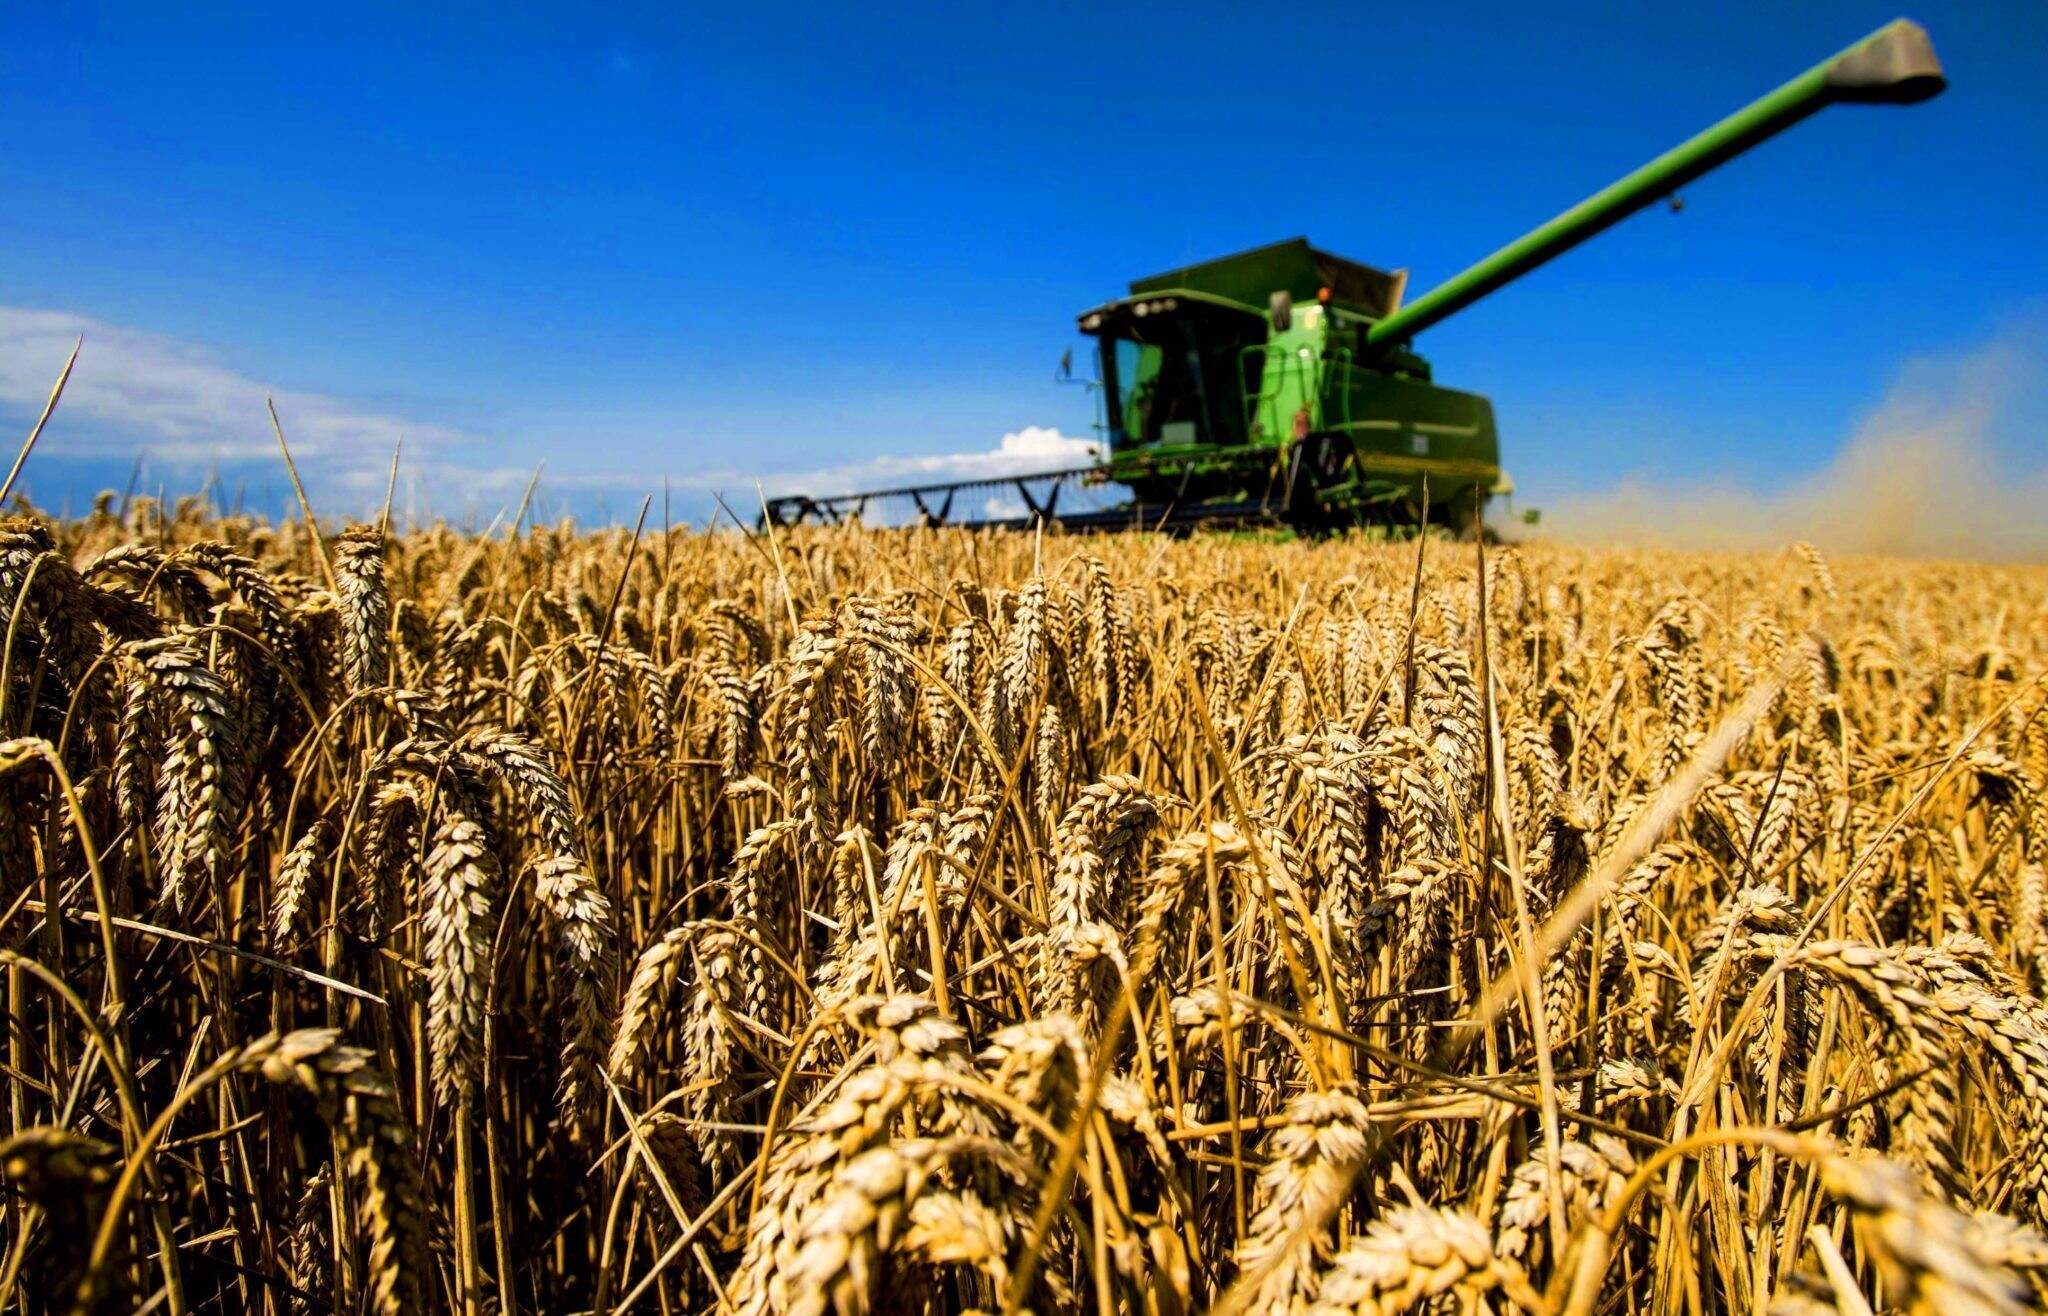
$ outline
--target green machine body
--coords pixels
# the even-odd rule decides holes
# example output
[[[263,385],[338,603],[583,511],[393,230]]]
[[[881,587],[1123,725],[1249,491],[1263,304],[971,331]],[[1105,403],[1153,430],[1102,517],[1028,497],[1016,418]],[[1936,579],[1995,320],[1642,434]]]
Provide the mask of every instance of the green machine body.
[[[1924,28],[1901,18],[1768,93],[1410,302],[1405,271],[1383,270],[1334,255],[1299,237],[1131,282],[1128,295],[1081,313],[1077,327],[1097,340],[1105,450],[1100,477],[1130,487],[1142,506],[1268,503],[1297,523],[1336,525],[1367,519],[1466,521],[1488,497],[1509,491],[1491,403],[1483,396],[1442,386],[1411,344],[1417,334],[1821,109],[1836,103],[1912,103],[1932,97],[1946,84]]]

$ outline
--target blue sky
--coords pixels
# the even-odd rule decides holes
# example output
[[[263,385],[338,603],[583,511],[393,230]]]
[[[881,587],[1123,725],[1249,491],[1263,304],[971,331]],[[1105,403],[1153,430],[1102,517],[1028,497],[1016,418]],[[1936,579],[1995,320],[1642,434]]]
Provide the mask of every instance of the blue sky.
[[[380,495],[392,436],[406,434],[414,497],[448,514],[495,511],[543,458],[556,497],[625,516],[668,476],[688,511],[710,484],[749,498],[752,477],[857,478],[1009,446],[1026,460],[1090,429],[1090,396],[1051,381],[1076,313],[1153,270],[1299,233],[1374,265],[1411,267],[1419,291],[1896,14],[1882,4],[1343,6],[742,6],[354,7],[322,17],[290,7],[35,4],[0,9],[0,413],[24,433],[76,331],[87,338],[74,386],[28,472],[39,502],[79,504],[147,452],[151,479],[186,488],[212,463],[260,500],[282,491],[261,398],[270,390],[331,504]],[[1493,395],[1522,497],[1540,503],[1639,479],[1769,489],[1822,472],[1913,363],[2039,340],[2048,298],[2048,7],[2027,3],[1920,6],[1953,86],[1926,106],[1834,108],[1688,189],[1684,213],[1647,212],[1423,338],[1441,380]],[[2020,423],[2000,443],[2039,441]]]

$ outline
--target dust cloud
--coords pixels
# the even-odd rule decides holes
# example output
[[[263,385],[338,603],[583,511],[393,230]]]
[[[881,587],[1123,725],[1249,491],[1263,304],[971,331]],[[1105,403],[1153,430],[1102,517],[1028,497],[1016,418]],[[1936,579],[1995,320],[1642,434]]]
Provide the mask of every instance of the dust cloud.
[[[1962,357],[1911,363],[1878,408],[1862,421],[1825,468],[1776,490],[1763,491],[1710,483],[1689,487],[1627,479],[1610,491],[1555,499],[1543,509],[1542,537],[1590,543],[1644,543],[1696,549],[1775,549],[1802,538],[1832,552],[1997,560],[2048,559],[2048,369],[2048,337],[2030,330],[2010,330]]]

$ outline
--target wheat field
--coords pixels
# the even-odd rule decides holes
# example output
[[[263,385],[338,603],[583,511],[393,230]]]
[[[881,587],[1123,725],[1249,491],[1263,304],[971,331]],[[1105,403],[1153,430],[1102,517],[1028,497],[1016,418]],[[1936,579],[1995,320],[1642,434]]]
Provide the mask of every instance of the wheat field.
[[[106,500],[86,519],[0,523],[0,965],[6,977],[3,1312],[904,1312],[2007,1313],[2039,1309],[2048,1276],[2048,569],[1827,559],[1805,544],[1754,557],[1494,545],[862,531],[340,529]]]

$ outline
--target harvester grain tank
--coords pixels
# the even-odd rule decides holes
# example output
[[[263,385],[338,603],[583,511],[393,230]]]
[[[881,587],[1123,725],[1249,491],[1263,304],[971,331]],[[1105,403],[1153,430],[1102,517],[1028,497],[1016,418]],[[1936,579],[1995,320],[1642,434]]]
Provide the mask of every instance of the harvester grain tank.
[[[1373,520],[1462,522],[1507,484],[1491,405],[1484,396],[1443,387],[1411,344],[1417,334],[1825,107],[1840,103],[1912,104],[1937,95],[1946,82],[1925,30],[1901,18],[1742,108],[1412,301],[1404,301],[1406,277],[1335,256],[1298,238],[1134,281],[1124,296],[1080,314],[1078,329],[1097,340],[1105,449],[1097,465],[1030,476],[929,485],[824,498],[770,499],[764,515],[777,523],[858,518],[881,500],[906,499],[927,524],[950,520],[958,495],[1013,491],[1027,514],[1013,523],[1055,519],[1077,527],[1278,521],[1313,530]],[[1130,490],[1132,501],[1110,510],[1060,514],[1057,496],[1070,484],[1115,484]]]

